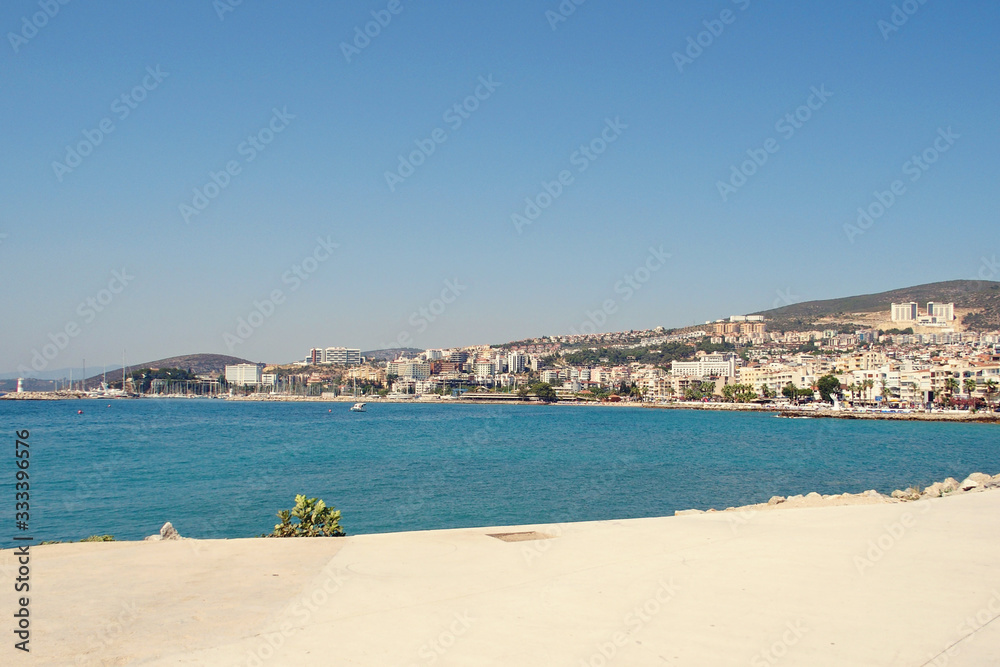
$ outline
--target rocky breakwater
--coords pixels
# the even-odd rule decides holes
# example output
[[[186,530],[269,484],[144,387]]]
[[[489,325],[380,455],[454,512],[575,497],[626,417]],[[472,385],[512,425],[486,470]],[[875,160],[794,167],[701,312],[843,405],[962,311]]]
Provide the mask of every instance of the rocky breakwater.
[[[737,507],[728,507],[723,510],[710,509],[706,510],[692,509],[674,511],[676,516],[721,512],[751,512],[778,509],[848,505],[859,505],[909,502],[962,494],[980,492],[1000,488],[1000,474],[992,476],[976,471],[961,481],[950,477],[925,488],[911,487],[904,490],[896,490],[887,496],[873,489],[855,494],[848,493],[828,495],[812,492],[805,495],[783,496],[774,496],[765,503],[754,504]]]

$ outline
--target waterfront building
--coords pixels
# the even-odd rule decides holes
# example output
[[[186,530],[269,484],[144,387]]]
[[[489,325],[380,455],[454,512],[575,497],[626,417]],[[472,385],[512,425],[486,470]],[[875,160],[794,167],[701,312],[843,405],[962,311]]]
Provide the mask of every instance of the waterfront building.
[[[237,364],[235,365],[227,365],[225,368],[225,377],[227,383],[239,386],[248,385],[256,385],[261,384],[262,378],[262,370],[260,366],[256,364]]]
[[[736,375],[736,355],[731,353],[706,354],[695,361],[686,362],[682,361],[671,361],[671,373],[676,376],[699,377],[727,377]]]

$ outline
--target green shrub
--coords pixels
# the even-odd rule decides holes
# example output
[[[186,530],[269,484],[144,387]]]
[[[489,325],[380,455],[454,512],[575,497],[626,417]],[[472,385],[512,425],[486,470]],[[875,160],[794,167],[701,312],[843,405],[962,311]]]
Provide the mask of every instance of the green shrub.
[[[295,495],[296,506],[291,510],[282,510],[277,513],[282,522],[275,525],[273,533],[268,537],[302,537],[345,536],[339,522],[342,513],[331,507],[327,507],[324,501],[313,498],[307,498],[303,495]],[[295,523],[291,522],[293,518],[299,520]]]
[[[114,536],[110,535],[93,535],[83,539],[79,542],[110,542],[115,541]]]

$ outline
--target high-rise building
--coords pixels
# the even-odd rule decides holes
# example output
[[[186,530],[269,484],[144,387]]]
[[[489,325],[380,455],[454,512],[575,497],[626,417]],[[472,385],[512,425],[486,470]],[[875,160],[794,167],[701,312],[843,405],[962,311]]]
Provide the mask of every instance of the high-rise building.
[[[909,322],[917,320],[918,310],[917,302],[909,302],[907,303],[891,303],[891,321]]]
[[[227,365],[225,368],[225,377],[227,383],[239,386],[260,384],[262,379],[262,371],[261,366],[254,364],[238,364],[236,365]]]
[[[951,321],[955,319],[954,310],[954,303],[942,303],[928,302],[927,307],[927,315],[931,317],[937,318],[938,321]]]
[[[523,373],[528,363],[528,356],[519,352],[512,352],[507,355],[507,360],[508,372],[515,373]]]
[[[338,365],[355,365],[360,364],[360,349],[355,349],[340,347],[327,347],[324,353],[324,363]]]

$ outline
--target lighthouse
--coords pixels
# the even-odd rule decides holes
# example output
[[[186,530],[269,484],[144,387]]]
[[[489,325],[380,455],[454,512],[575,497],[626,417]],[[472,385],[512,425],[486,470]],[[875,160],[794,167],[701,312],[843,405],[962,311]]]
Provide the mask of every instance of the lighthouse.
[[[23,388],[23,378],[18,378],[17,381],[17,387],[16,392],[19,393],[23,393],[24,389]]]

